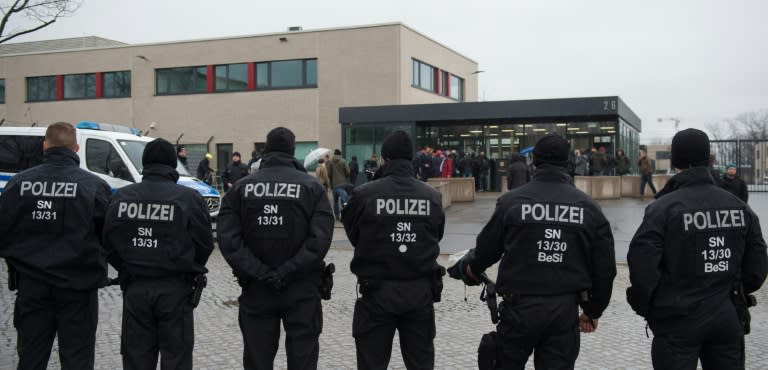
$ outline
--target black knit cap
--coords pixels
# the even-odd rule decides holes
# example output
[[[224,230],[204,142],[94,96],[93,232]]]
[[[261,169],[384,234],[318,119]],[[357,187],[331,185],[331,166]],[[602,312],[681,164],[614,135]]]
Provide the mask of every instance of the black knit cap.
[[[274,152],[281,152],[289,154],[293,156],[295,152],[295,136],[292,131],[284,127],[278,127],[273,129],[268,133],[266,143],[264,150],[265,153]]]
[[[169,142],[163,139],[159,138],[150,142],[145,146],[142,158],[142,165],[145,167],[152,164],[159,164],[169,166],[173,168],[177,168],[177,158],[174,146]]]
[[[381,148],[381,156],[386,160],[402,159],[413,160],[413,148],[411,139],[406,132],[399,130],[389,135],[384,141]]]
[[[709,162],[710,150],[710,143],[707,134],[700,130],[691,128],[679,132],[672,138],[671,153],[671,164],[675,167],[681,169],[692,167],[707,166]]]
[[[539,166],[545,164],[558,165],[556,166],[567,167],[569,157],[570,145],[567,140],[558,134],[554,133],[549,133],[538,140],[534,147],[533,153],[534,159],[534,165]]]

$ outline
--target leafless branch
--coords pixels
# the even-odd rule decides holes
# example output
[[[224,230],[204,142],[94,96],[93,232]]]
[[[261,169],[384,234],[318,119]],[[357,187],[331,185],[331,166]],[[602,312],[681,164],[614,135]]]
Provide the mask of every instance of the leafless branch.
[[[17,37],[26,34],[42,29],[52,24],[59,18],[69,16],[79,8],[80,4],[79,0],[16,0],[12,1],[0,1],[0,11],[3,15],[0,21],[0,44],[4,43]],[[22,23],[24,20],[31,21],[32,25],[23,27],[19,26],[15,27],[10,26],[14,23]]]

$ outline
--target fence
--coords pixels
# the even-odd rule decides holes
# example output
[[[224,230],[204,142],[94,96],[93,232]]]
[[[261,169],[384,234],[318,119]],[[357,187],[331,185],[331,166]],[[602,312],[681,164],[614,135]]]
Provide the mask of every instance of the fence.
[[[724,174],[728,163],[732,163],[736,164],[738,170],[738,174],[746,183],[750,191],[768,192],[768,161],[765,156],[768,149],[768,140],[713,140],[711,143],[711,154],[715,156],[714,170],[720,175]]]

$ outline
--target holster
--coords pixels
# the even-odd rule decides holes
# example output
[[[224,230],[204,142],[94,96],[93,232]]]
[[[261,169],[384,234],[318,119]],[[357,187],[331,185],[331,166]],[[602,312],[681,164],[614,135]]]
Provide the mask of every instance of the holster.
[[[14,291],[18,289],[18,273],[14,267],[6,260],[7,267],[8,271],[8,287],[10,291]]]
[[[499,361],[498,350],[498,337],[497,332],[493,331],[483,335],[481,338],[480,344],[478,348],[478,368],[481,370],[489,370],[501,368]]]
[[[207,278],[204,274],[201,273],[193,275],[192,280],[192,286],[193,290],[190,299],[190,303],[194,309],[196,308],[200,302],[203,289],[207,286]]]
[[[440,302],[443,289],[443,277],[446,273],[446,269],[441,265],[437,265],[433,268],[433,272],[431,278],[431,287],[433,299],[433,302]]]
[[[324,300],[330,300],[333,286],[333,275],[335,272],[335,264],[331,263],[325,266],[322,270],[321,275],[321,298]]]
[[[745,294],[742,283],[737,281],[734,285],[731,291],[731,299],[736,309],[739,321],[742,323],[745,335],[749,334],[751,330],[751,316],[748,309],[756,305],[757,303],[755,296]]]
[[[480,296],[481,301],[486,302],[490,312],[492,323],[497,324],[499,321],[499,307],[497,303],[497,297],[496,286],[494,282],[484,273],[479,275],[479,276],[484,285],[483,289]]]

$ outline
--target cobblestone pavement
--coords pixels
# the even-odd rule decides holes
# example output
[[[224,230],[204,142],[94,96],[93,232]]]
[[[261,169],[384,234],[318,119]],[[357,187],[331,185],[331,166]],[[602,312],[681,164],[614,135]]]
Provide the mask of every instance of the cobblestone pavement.
[[[221,254],[216,249],[209,261],[209,284],[203,293],[201,304],[195,311],[195,341],[194,363],[195,369],[242,369],[242,340],[237,321],[237,306],[232,304],[239,296],[239,288]],[[644,321],[633,313],[623,297],[628,283],[628,272],[625,265],[619,264],[611,303],[600,322],[598,332],[581,336],[581,349],[576,369],[650,369],[650,339],[646,337]],[[435,340],[437,369],[476,369],[476,351],[481,335],[493,329],[486,307],[478,298],[481,290],[477,287],[467,288],[465,301],[465,288],[458,280],[446,279],[442,302],[436,305],[437,336]],[[324,329],[320,339],[320,354],[319,369],[355,369],[355,347],[351,333],[352,315],[355,298],[355,279],[348,268],[352,253],[341,228],[337,224],[333,247],[325,261],[337,264],[333,300],[323,302],[324,318]],[[109,287],[99,291],[99,324],[97,333],[96,364],[97,369],[121,369],[120,344],[120,330],[122,297],[118,287]],[[768,369],[768,300],[768,294],[764,288],[757,293],[759,305],[752,309],[753,333],[746,337],[748,369]],[[14,294],[7,290],[7,277],[5,263],[0,263],[0,369],[11,369],[16,367],[16,333],[12,323]],[[479,219],[464,208],[457,207],[449,213],[449,223],[458,216],[450,213],[459,212],[462,216],[473,217],[473,222],[483,222],[491,215],[488,209],[477,211],[488,216]],[[390,368],[397,369],[404,368],[396,338]],[[287,368],[282,342],[275,363],[275,368]],[[59,368],[57,348],[55,344],[48,368]],[[448,266],[447,254],[440,257],[441,264]],[[491,276],[495,276],[495,271],[489,271]]]

